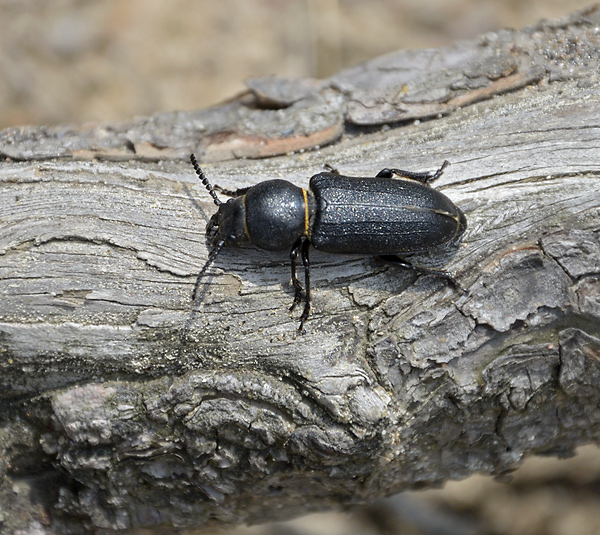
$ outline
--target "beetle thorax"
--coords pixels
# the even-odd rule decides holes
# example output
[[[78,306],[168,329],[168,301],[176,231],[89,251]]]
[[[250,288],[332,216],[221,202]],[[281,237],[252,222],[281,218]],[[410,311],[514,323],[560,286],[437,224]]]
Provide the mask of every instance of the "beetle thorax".
[[[308,211],[305,190],[283,180],[269,180],[261,183],[249,189],[245,196],[246,218],[246,226],[251,243],[260,248],[268,250],[288,250],[292,248],[299,238],[306,234],[307,230]]]

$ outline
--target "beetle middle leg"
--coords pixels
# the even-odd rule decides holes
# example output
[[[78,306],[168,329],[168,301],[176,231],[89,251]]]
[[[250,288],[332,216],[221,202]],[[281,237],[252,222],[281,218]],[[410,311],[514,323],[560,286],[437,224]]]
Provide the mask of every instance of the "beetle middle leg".
[[[453,274],[449,272],[424,266],[414,265],[408,261],[396,255],[380,255],[377,257],[386,262],[395,264],[407,269],[411,269],[422,273],[435,275],[445,279],[457,290],[461,291],[463,293],[467,293],[467,290],[462,287],[455,278]]]
[[[300,303],[302,295],[302,287],[297,277],[296,268],[296,261],[297,257],[302,245],[302,239],[298,239],[290,251],[291,269],[291,276],[292,284],[295,290],[294,300],[289,310],[293,311],[296,306]]]
[[[295,290],[294,300],[290,308],[290,313],[301,302],[302,296],[302,287],[297,277],[296,270],[296,261],[299,251],[301,251],[305,277],[305,306],[300,319],[300,325],[298,330],[304,334],[303,326],[309,315],[311,306],[310,283],[310,268],[309,253],[310,241],[305,237],[301,237],[294,245],[290,253],[292,282]]]
[[[445,160],[438,170],[434,172],[416,172],[394,169],[383,168],[376,176],[378,178],[380,177],[385,178],[391,178],[394,176],[415,180],[424,184],[428,184],[441,176],[446,168],[451,163],[447,160]]]

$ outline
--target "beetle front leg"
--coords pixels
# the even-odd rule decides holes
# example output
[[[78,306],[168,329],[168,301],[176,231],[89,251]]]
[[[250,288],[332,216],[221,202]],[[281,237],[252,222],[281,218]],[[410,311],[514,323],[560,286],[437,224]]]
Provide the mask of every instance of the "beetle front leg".
[[[422,273],[435,275],[445,279],[456,289],[464,293],[468,291],[462,287],[455,278],[453,274],[449,272],[423,266],[414,265],[408,261],[396,255],[380,255],[379,258],[387,262],[393,263],[407,269],[411,269]]]

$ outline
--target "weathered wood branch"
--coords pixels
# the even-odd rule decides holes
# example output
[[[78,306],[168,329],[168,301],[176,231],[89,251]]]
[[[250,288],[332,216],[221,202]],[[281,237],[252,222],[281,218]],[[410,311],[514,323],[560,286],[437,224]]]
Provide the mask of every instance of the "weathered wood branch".
[[[251,82],[249,94],[211,110],[163,115],[126,124],[87,128],[11,129],[0,133],[0,293],[0,381],[1,387],[0,526],[7,534],[38,521],[47,532],[146,526],[200,526],[287,518],[314,510],[367,501],[400,490],[428,486],[475,473],[502,474],[515,469],[526,454],[570,454],[577,445],[600,440],[600,12],[597,6],[566,20],[516,32],[505,31],[436,51],[399,52],[351,69],[323,82],[270,79]],[[189,302],[197,273],[207,258],[203,227],[214,207],[186,161],[191,150],[200,154],[207,177],[229,189],[280,176],[302,185],[327,163],[350,175],[374,175],[380,168],[434,169],[446,158],[453,162],[437,185],[466,212],[470,224],[461,246],[417,262],[446,264],[469,291],[463,296],[435,277],[414,275],[368,259],[313,254],[314,306],[305,337],[296,335],[297,318],[286,313],[292,299],[287,258],[255,250],[222,252],[202,287],[200,305]]]

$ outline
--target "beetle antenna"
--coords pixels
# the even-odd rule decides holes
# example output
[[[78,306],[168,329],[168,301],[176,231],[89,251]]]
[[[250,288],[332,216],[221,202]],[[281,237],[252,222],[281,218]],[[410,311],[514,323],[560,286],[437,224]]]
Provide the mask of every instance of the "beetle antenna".
[[[217,206],[221,206],[222,202],[217,196],[213,186],[210,183],[203,173],[194,154],[190,154],[190,160],[198,177],[207,189],[209,193],[212,197],[214,202]]]
[[[208,258],[206,262],[198,274],[192,296],[192,302],[196,301],[197,296],[200,285],[200,283],[204,276],[206,272],[217,256],[225,244],[225,240],[219,240],[209,254]]]

